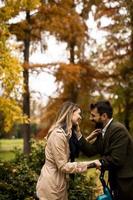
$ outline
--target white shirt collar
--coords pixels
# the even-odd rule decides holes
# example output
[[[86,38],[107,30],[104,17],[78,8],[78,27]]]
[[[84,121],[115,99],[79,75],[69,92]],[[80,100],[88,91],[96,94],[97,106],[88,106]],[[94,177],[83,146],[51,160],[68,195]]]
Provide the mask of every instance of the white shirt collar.
[[[112,117],[102,130],[102,136],[104,137],[106,131],[111,122],[112,122],[113,118]]]

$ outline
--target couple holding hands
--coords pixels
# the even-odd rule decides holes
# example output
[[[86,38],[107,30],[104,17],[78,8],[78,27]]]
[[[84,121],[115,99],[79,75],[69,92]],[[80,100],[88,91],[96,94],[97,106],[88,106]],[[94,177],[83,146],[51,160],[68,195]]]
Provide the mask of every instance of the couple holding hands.
[[[36,190],[37,196],[40,200],[68,200],[68,196],[67,194],[69,178],[68,179],[68,174],[75,173],[80,173],[84,172],[94,164],[96,168],[100,169],[102,167],[109,172],[109,181],[110,187],[112,194],[114,200],[133,200],[133,194],[132,190],[133,186],[133,141],[125,126],[120,123],[115,121],[112,117],[113,111],[112,107],[109,101],[103,100],[90,105],[90,120],[94,122],[97,128],[86,138],[81,134],[78,121],[81,120],[81,111],[80,107],[76,104],[71,102],[65,102],[60,109],[57,114],[55,121],[51,127],[48,133],[47,138],[47,143],[45,149],[45,163],[41,170],[39,178],[37,182]],[[79,151],[83,152],[86,156],[90,157],[99,154],[101,155],[100,159],[95,160],[91,161],[75,162],[75,157],[78,157]]]

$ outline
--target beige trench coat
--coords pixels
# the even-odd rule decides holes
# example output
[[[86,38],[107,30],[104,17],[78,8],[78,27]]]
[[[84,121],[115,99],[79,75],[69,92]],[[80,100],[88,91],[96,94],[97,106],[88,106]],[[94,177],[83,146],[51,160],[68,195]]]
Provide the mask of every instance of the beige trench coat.
[[[83,172],[87,170],[87,164],[91,162],[72,162],[74,163],[69,162],[69,157],[70,153],[69,148],[69,143],[66,135],[63,129],[59,128],[53,131],[50,135],[47,141],[47,144],[45,150],[45,162],[44,166],[43,166],[37,183],[36,190],[37,195],[40,200],[67,200],[68,198],[67,194],[68,184],[68,174],[70,173],[74,173]]]

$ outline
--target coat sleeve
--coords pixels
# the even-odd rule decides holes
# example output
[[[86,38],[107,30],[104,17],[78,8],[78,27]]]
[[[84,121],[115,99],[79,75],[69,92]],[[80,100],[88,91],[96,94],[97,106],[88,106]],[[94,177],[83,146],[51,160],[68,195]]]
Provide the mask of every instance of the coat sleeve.
[[[69,162],[68,159],[68,144],[69,146],[67,139],[64,134],[60,131],[56,131],[56,133],[54,133],[51,139],[51,146],[52,152],[54,159],[56,165],[59,170],[65,173],[78,173],[83,172],[87,170],[87,165],[91,162]]]

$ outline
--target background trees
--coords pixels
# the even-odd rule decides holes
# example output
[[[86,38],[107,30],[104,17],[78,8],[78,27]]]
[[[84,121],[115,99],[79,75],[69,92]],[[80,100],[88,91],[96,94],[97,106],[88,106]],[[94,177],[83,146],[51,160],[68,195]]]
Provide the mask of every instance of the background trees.
[[[133,14],[132,12],[133,2],[121,0],[117,1],[113,0],[100,1],[74,0],[66,0],[56,1],[52,0],[46,1],[41,1],[37,0],[31,1],[16,1],[7,0],[9,1],[3,1],[4,3],[0,10],[0,19],[4,28],[2,31],[6,29],[10,35],[15,35],[18,44],[20,44],[19,49],[21,57],[21,66],[16,64],[10,70],[17,70],[17,73],[21,75],[13,78],[16,85],[20,80],[22,84],[22,73],[23,75],[23,95],[21,96],[23,113],[30,118],[30,98],[29,77],[31,72],[40,68],[47,68],[55,76],[57,85],[57,92],[54,98],[51,97],[47,105],[43,110],[43,114],[41,120],[40,130],[37,137],[43,137],[46,133],[55,115],[58,108],[63,101],[69,100],[79,103],[83,111],[83,116],[84,120],[81,126],[85,134],[88,134],[89,127],[88,118],[88,106],[90,102],[103,97],[108,98],[111,100],[114,106],[115,116],[125,123],[128,129],[133,129],[131,108],[133,104],[133,81],[133,68],[132,64],[133,52],[133,22]],[[58,41],[66,43],[66,50],[68,54],[68,59],[66,63],[53,63],[41,64],[37,60],[34,64],[30,62],[30,55],[35,51],[37,46],[43,49],[44,54],[48,44],[47,41],[48,35],[54,36]],[[23,123],[24,151],[26,153],[30,152],[30,143],[29,143],[31,135],[30,124]],[[91,23],[93,19],[98,35],[102,30],[103,40],[97,42],[91,33]],[[4,32],[4,44],[10,36]],[[14,22],[15,16],[19,16],[19,21]],[[4,58],[4,64],[8,59]],[[3,70],[4,66],[5,65],[1,65]],[[6,88],[5,84],[2,88]],[[20,17],[22,14],[23,18]]]
[[[128,129],[131,129],[132,125],[131,118],[132,120],[132,113],[130,109],[133,105],[133,92],[132,94],[133,84],[132,80],[133,76],[133,43],[132,45],[133,37],[133,1],[127,1],[121,0],[117,1],[113,0],[114,1],[100,1],[99,5],[95,11],[95,18],[100,29],[105,30],[107,34],[106,39],[104,46],[100,49],[98,62],[102,64],[102,66],[106,67],[110,67],[110,75],[112,76],[110,82],[108,89],[112,94],[114,101],[114,105],[116,106],[117,112],[116,110],[117,115],[121,121],[123,121]],[[110,20],[108,23],[104,24],[105,17]]]
[[[25,117],[23,117],[22,111],[20,107],[20,97],[19,92],[22,91],[22,77],[21,72],[22,74],[22,68],[19,62],[16,58],[11,55],[10,48],[6,43],[7,40],[10,34],[8,30],[8,25],[7,27],[6,21],[10,19],[10,17],[15,13],[11,11],[9,7],[5,8],[7,9],[1,8],[0,11],[0,106],[0,129],[1,135],[5,132],[7,133],[12,127],[15,122],[23,122]]]

